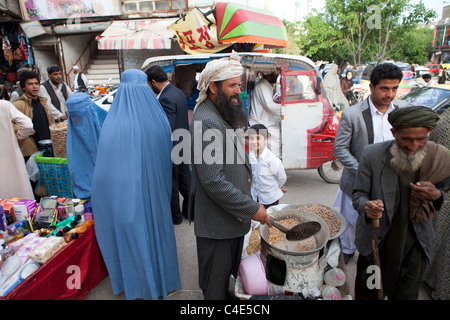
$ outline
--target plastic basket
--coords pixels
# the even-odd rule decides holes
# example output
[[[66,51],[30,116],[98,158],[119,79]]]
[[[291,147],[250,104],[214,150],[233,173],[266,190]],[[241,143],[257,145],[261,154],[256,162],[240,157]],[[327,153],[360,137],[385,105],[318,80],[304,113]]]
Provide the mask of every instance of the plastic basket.
[[[45,185],[48,195],[51,196],[55,195],[59,197],[73,198],[73,192],[71,180],[66,158],[44,157],[40,154],[35,156],[35,160],[38,166],[40,173]]]

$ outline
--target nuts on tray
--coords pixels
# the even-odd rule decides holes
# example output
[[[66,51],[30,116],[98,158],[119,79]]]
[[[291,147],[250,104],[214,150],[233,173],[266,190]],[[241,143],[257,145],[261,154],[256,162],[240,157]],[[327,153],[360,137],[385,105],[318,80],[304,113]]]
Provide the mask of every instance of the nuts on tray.
[[[300,241],[290,241],[286,239],[286,235],[278,229],[272,226],[269,230],[268,240],[269,244],[273,246],[281,249],[285,249],[291,251],[300,251],[300,252],[313,250],[316,249],[316,241],[314,235],[308,238]],[[289,218],[277,221],[282,225],[289,229],[298,224],[300,222],[296,219],[291,217],[287,217]]]
[[[327,224],[329,228],[330,233],[330,237],[333,237],[340,230],[341,222],[338,216],[329,208],[323,205],[317,204],[310,204],[312,205],[307,205],[303,207],[303,209],[308,211],[317,215],[324,220]]]

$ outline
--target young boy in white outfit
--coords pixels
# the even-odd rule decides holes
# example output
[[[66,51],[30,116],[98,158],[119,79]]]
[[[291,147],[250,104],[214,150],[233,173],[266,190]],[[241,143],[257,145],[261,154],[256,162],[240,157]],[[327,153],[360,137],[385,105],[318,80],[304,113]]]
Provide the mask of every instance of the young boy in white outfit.
[[[249,138],[249,145],[251,149],[249,156],[250,163],[252,167],[252,174],[253,182],[251,191],[252,197],[254,200],[262,204],[266,209],[274,205],[278,204],[280,199],[286,191],[283,185],[287,179],[284,168],[280,159],[273,154],[271,150],[266,146],[269,138],[268,134],[268,130],[263,124],[255,124],[249,128],[248,132]]]

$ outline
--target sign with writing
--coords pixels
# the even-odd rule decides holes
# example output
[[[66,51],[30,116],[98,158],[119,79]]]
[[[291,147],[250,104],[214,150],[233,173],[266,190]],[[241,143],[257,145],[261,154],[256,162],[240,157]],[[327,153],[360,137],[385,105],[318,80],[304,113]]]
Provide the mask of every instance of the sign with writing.
[[[169,28],[175,35],[180,46],[186,53],[193,54],[205,54],[216,53],[226,48],[232,44],[219,43],[217,36],[217,27],[213,14],[206,15],[196,8],[190,11],[189,11],[187,15],[169,26]]]
[[[122,1],[116,0],[48,0],[44,1],[38,0],[20,0],[20,4],[23,17],[24,20],[39,20],[60,19],[64,19],[72,17],[84,17],[107,16],[112,16],[121,15],[120,2]]]

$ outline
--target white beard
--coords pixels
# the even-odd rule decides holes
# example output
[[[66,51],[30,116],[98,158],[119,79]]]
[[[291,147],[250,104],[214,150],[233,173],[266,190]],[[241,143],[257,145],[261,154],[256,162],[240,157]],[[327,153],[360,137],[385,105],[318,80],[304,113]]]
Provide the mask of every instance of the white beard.
[[[391,166],[399,172],[414,172],[419,169],[426,154],[423,147],[419,148],[417,152],[413,154],[407,154],[398,147],[398,142],[394,141],[390,149],[390,151],[393,156],[390,162]]]

